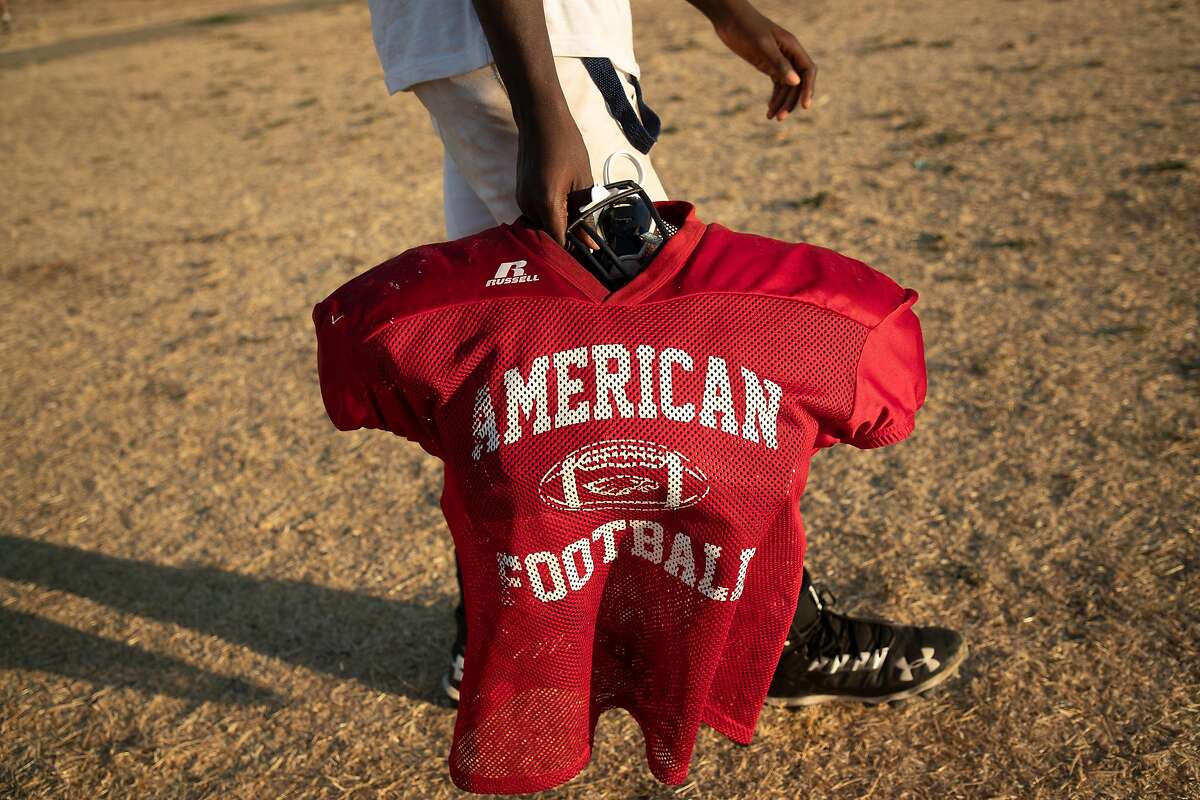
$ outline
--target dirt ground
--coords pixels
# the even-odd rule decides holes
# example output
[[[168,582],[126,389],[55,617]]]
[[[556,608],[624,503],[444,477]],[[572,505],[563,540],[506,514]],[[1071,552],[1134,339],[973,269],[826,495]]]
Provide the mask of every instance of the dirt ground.
[[[324,416],[316,383],[310,307],[347,278],[402,249],[440,237],[440,146],[414,97],[387,97],[369,37],[367,4],[284,2],[267,15],[209,0],[12,0],[17,25],[0,50],[0,449],[0,795],[16,797],[456,797],[445,767],[454,714],[437,689],[452,636],[453,565],[438,505],[439,468],[415,446],[378,433],[337,434]],[[818,458],[806,503],[812,567],[849,609],[963,628],[973,649],[962,675],[938,696],[896,708],[767,709],[749,748],[703,730],[687,783],[665,788],[647,773],[637,726],[617,712],[601,720],[592,766],[549,797],[832,798],[1200,798],[1200,643],[1198,239],[1200,235],[1200,14],[1193,0],[765,3],[766,9],[805,40],[821,68],[816,109],[779,125],[764,120],[767,85],[729,54],[684,2],[636,2],[637,46],[648,96],[666,123],[655,160],[670,192],[730,227],[830,246],[869,261],[921,292],[931,392],[912,440],[882,452],[833,451]]]

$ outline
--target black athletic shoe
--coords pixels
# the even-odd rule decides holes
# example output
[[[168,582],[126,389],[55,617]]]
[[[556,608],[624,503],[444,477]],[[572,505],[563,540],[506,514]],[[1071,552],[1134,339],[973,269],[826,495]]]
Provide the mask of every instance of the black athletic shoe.
[[[464,605],[460,602],[455,610],[456,632],[456,637],[451,649],[451,663],[449,669],[442,679],[442,687],[446,695],[457,705],[459,698],[459,691],[463,674],[466,644],[466,622]]]
[[[830,611],[833,597],[819,595],[810,585],[806,589],[768,693],[767,703],[782,706],[806,706],[829,702],[863,702],[873,704],[898,701],[921,694],[940,684],[957,672],[969,649],[959,634],[945,628],[902,626],[880,621],[857,619]]]
[[[460,642],[455,642],[452,651],[452,658],[449,670],[442,677],[442,687],[446,695],[456,704],[458,703],[460,686],[463,674],[463,667],[465,655],[465,647],[460,646]]]

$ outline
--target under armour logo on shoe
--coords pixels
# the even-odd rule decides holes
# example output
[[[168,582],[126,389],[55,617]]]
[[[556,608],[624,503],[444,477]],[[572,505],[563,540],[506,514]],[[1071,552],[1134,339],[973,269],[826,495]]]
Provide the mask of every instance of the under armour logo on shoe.
[[[539,281],[538,275],[526,272],[525,268],[528,262],[524,260],[505,262],[500,264],[493,278],[485,282],[485,287],[508,284]]]
[[[923,666],[931,673],[939,669],[941,664],[935,657],[935,649],[930,647],[921,647],[922,658],[909,662],[903,655],[895,663],[895,668],[901,671],[900,679],[905,682],[914,680],[913,670]]]

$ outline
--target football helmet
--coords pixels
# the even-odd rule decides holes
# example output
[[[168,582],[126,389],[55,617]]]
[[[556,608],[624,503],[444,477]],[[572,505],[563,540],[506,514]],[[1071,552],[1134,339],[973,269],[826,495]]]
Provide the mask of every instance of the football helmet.
[[[569,216],[566,234],[569,252],[604,283],[611,290],[628,282],[649,264],[664,242],[676,232],[675,227],[664,221],[646,192],[636,180],[620,180],[592,188],[589,201]],[[641,178],[640,164],[637,169]]]

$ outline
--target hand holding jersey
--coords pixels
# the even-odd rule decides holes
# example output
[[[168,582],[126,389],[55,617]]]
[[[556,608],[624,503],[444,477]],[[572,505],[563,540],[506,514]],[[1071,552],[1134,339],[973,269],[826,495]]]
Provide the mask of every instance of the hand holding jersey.
[[[664,782],[683,781],[699,724],[706,723],[740,743],[749,742],[797,604],[805,545],[798,505],[814,450],[841,442],[876,448],[907,437],[925,393],[923,350],[914,294],[858,262],[821,248],[783,243],[702,224],[685,203],[663,203],[658,210],[678,230],[641,275],[612,292],[541,232],[520,221],[456,241],[411,250],[352,280],[315,308],[321,386],[329,416],[339,428],[377,427],[410,438],[447,463],[443,506],[461,560],[471,633],[450,774],[461,788],[484,792],[533,792],[568,780],[587,764],[593,727],[604,708],[628,708],[643,728],[651,770]]]

